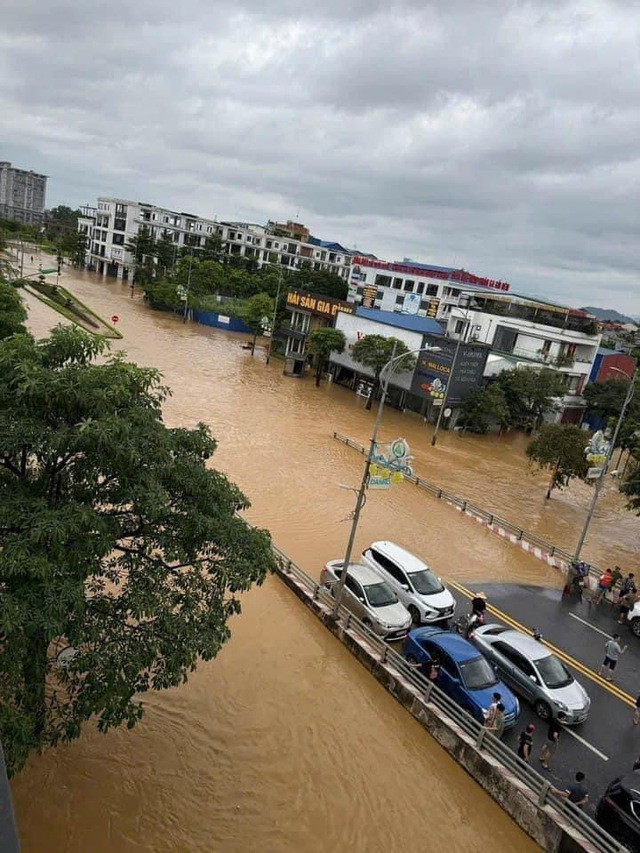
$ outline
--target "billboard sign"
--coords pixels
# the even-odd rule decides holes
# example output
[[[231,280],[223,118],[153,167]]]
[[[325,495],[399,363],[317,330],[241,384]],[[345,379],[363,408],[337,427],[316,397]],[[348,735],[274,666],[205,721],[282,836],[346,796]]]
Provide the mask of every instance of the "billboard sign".
[[[431,336],[425,336],[424,346],[438,346],[441,352],[425,352],[418,356],[412,382],[411,393],[430,399],[434,405],[441,405],[446,395],[448,404],[457,405],[464,401],[481,382],[490,347],[476,343],[461,343],[459,351],[454,376],[451,375],[457,340]]]
[[[288,309],[308,311],[313,314],[329,318],[335,317],[339,310],[345,313],[354,314],[355,306],[351,303],[326,296],[310,293],[304,291],[289,289],[287,293],[287,302],[286,304]]]
[[[412,315],[417,315],[420,307],[421,299],[419,294],[415,293],[406,293],[404,297],[402,308],[402,313]]]

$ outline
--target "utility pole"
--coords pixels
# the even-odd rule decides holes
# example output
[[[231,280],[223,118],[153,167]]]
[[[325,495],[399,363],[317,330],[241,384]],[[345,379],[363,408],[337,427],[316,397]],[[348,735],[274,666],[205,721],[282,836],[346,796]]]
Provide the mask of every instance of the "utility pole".
[[[428,351],[440,351],[440,347],[425,347],[403,353],[398,356],[394,354],[398,343],[394,343],[392,358],[384,365],[380,373],[382,391],[378,407],[375,424],[371,435],[369,451],[365,459],[361,482],[357,494],[356,504],[343,564],[343,569],[339,580],[336,586],[333,616],[337,618],[339,608],[350,563],[361,510],[364,503],[365,493],[369,478],[369,469],[375,455],[377,436],[381,422],[390,379],[394,369],[400,361],[408,356]]]
[[[578,561],[592,519],[599,496],[603,486],[608,468],[615,446],[619,432],[627,410],[635,391],[635,383],[638,376],[638,367],[630,379],[629,386],[618,418],[602,470],[596,481],[593,494],[585,522],[577,544],[574,557]]]
[[[183,319],[183,323],[186,323],[187,319],[188,309],[188,301],[189,295],[192,269],[193,251],[193,247],[190,248],[189,263],[186,293],[185,297]]]
[[[282,282],[282,269],[279,265],[279,278],[276,297],[274,307],[271,330],[271,335],[267,352],[266,363],[268,365],[270,361],[272,344],[275,332],[276,320],[279,299]]]

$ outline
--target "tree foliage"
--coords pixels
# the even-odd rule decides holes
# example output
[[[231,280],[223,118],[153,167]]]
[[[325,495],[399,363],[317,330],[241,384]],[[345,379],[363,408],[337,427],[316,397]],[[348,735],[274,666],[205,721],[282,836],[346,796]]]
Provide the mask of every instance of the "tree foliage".
[[[400,356],[410,351],[404,342],[394,337],[386,337],[376,334],[362,336],[354,345],[351,354],[353,360],[370,369],[374,375],[374,384],[373,391],[367,401],[366,408],[371,409],[373,399],[377,397],[380,389],[380,378],[381,372],[386,363],[394,356]],[[403,372],[411,370],[415,367],[415,358],[408,356],[402,359],[393,372]]]
[[[585,454],[588,438],[587,434],[578,427],[571,425],[543,424],[538,434],[530,443],[527,448],[527,455],[531,461],[537,463],[538,467],[551,472],[551,477],[545,498],[549,499],[553,488],[564,489],[573,477],[585,477],[588,469],[588,464]]]
[[[540,369],[527,366],[501,372],[494,380],[502,390],[509,410],[510,425],[524,429],[531,430],[539,427],[545,414],[553,411],[557,408],[556,398],[564,396],[566,389],[565,379],[562,374],[547,368]]]
[[[509,425],[511,416],[504,393],[500,385],[494,382],[485,387],[477,387],[469,397],[462,404],[458,425],[473,432],[481,434],[487,433],[492,426],[497,424],[502,428]]]
[[[217,445],[203,423],[191,430],[164,426],[160,407],[167,393],[157,372],[125,361],[123,355],[107,355],[105,341],[75,329],[58,327],[48,339],[37,342],[29,336],[16,336],[0,343],[0,632],[0,735],[11,772],[21,768],[31,750],[79,736],[83,722],[94,718],[100,731],[123,724],[133,726],[142,715],[141,694],[150,689],[164,689],[182,684],[199,661],[212,659],[229,636],[228,618],[241,610],[237,594],[262,581],[274,562],[267,533],[247,527],[235,512],[249,505],[245,496],[219,472],[206,466]],[[61,663],[57,656],[66,646],[69,650]]]
[[[342,353],[345,349],[346,339],[343,332],[333,328],[327,327],[314,329],[310,334],[308,340],[308,348],[310,353],[314,356],[316,365],[316,374],[315,381],[316,387],[319,387],[321,378],[322,371],[332,352]]]
[[[606,419],[618,417],[623,406],[630,383],[622,377],[609,379],[601,383],[591,383],[586,386],[583,392],[590,413]],[[627,409],[627,415],[636,420],[640,420],[640,400],[638,396],[638,388]]]
[[[271,321],[274,308],[273,301],[269,295],[265,293],[261,293],[253,296],[247,301],[240,315],[242,320],[252,333],[251,355],[253,356],[255,351],[255,345],[257,336],[262,333]]]
[[[26,334],[26,328],[24,324],[27,318],[27,312],[23,302],[16,288],[0,279],[0,340],[4,339],[15,334]]]

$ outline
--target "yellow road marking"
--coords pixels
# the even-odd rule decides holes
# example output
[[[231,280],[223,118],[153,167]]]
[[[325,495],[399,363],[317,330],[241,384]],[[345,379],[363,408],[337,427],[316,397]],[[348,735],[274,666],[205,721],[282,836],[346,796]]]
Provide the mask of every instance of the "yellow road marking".
[[[543,638],[541,642],[567,664],[629,706],[635,708],[636,703],[634,698],[616,685],[609,682],[565,652]],[[512,617],[492,605],[487,604],[487,610],[515,629],[529,635],[532,630],[524,626]],[[448,579],[448,584],[453,587],[468,598],[473,598],[475,594],[457,582]]]

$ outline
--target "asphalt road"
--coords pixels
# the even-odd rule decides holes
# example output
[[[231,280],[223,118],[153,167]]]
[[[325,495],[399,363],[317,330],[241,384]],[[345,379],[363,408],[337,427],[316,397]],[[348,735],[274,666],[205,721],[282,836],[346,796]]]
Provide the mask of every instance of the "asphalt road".
[[[588,720],[577,726],[565,727],[556,753],[548,771],[543,770],[538,759],[540,749],[547,736],[547,725],[536,716],[531,706],[521,698],[521,717],[516,727],[504,735],[503,741],[516,749],[520,733],[530,721],[536,725],[532,763],[556,787],[563,789],[579,769],[587,775],[591,813],[609,782],[616,777],[629,771],[640,754],[640,727],[632,724],[633,709],[640,687],[640,638],[636,638],[627,627],[617,624],[618,613],[610,605],[603,603],[597,608],[585,601],[581,603],[574,597],[568,600],[561,599],[559,590],[508,584],[484,584],[465,587],[448,583],[458,602],[456,617],[470,611],[467,592],[482,590],[488,597],[488,615],[485,623],[501,623],[530,633],[534,627],[541,631],[544,642],[558,650],[563,660],[590,696],[592,703]],[[597,675],[604,656],[604,644],[614,633],[620,633],[622,646],[629,645],[615,671],[613,684],[608,684]]]

